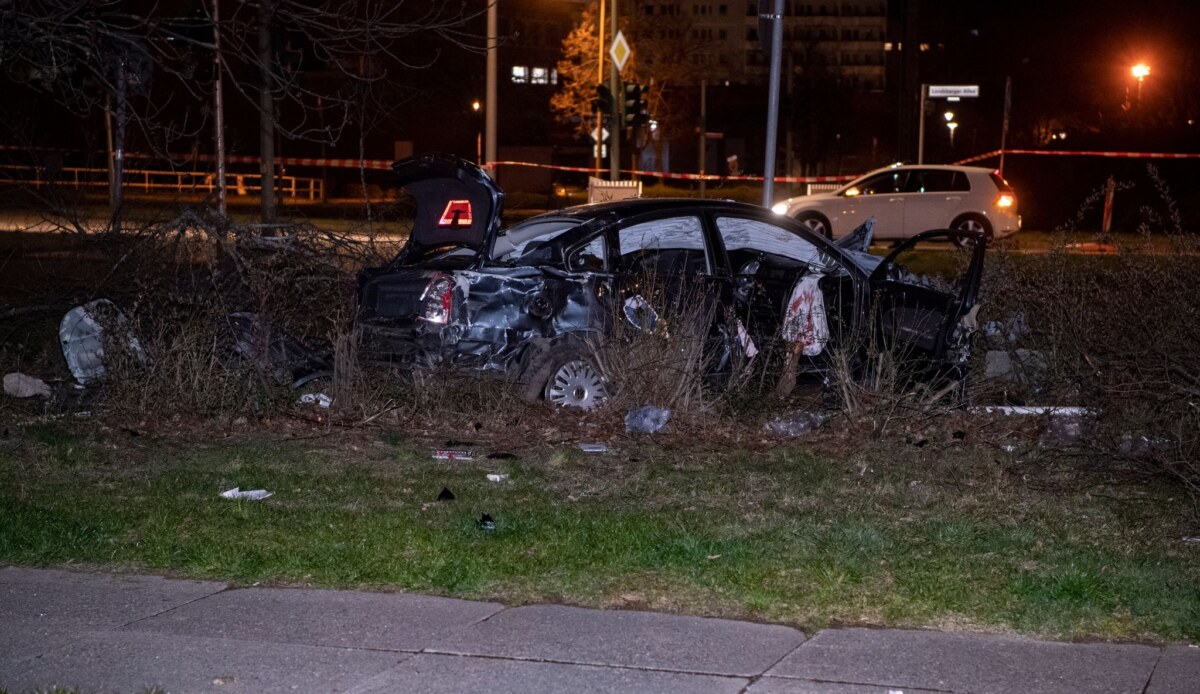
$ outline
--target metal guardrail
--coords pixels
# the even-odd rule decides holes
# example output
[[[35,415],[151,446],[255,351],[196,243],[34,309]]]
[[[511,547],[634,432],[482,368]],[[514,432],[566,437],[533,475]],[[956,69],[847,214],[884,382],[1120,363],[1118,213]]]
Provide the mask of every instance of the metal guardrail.
[[[69,186],[77,188],[94,187],[109,187],[108,170],[103,168],[63,167],[50,171],[44,167],[0,164],[0,171],[20,171],[30,173],[32,177],[0,176],[0,185],[31,185],[37,188],[50,185]],[[195,171],[164,171],[140,169],[126,169],[123,186],[124,190],[161,191],[165,190],[181,193],[215,192],[217,188],[216,176],[213,172]],[[324,200],[324,183],[323,179],[289,176],[276,176],[276,189],[285,197],[293,199]],[[244,196],[261,191],[261,176],[256,173],[226,173],[226,189],[229,193]]]

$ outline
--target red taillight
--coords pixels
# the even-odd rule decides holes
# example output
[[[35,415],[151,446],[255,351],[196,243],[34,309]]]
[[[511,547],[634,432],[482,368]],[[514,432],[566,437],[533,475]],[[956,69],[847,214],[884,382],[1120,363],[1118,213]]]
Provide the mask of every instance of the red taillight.
[[[452,308],[454,283],[450,276],[443,274],[437,274],[431,278],[421,296],[423,308],[421,319],[432,323],[446,324],[449,320]]]
[[[1015,206],[1016,200],[1014,195],[1007,193],[1003,193],[998,196],[995,205],[1000,208],[1009,208]]]

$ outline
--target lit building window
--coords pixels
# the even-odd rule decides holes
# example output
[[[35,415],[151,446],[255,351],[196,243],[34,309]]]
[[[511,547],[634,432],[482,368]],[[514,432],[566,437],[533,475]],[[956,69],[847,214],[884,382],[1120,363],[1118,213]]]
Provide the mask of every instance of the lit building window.
[[[513,66],[512,71],[512,82],[520,84],[528,83],[529,79],[529,70],[527,66]]]
[[[547,68],[543,67],[533,67],[531,70],[531,84],[549,84],[549,73]]]

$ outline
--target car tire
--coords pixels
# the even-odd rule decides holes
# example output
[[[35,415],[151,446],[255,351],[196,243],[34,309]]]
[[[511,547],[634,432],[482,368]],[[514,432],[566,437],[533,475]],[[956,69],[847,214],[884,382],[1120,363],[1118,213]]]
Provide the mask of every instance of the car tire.
[[[810,210],[800,212],[796,215],[795,219],[811,231],[827,239],[832,239],[832,234],[831,225],[828,219],[820,213]]]
[[[576,341],[547,346],[536,345],[529,348],[535,350],[530,356],[517,384],[519,395],[528,402],[544,401],[549,406],[585,410],[595,409],[606,403],[609,398],[608,384],[590,349]]]
[[[982,232],[986,243],[990,244],[993,239],[993,230],[990,221],[981,215],[977,214],[964,214],[955,219],[951,224],[951,228],[957,230],[978,231]]]

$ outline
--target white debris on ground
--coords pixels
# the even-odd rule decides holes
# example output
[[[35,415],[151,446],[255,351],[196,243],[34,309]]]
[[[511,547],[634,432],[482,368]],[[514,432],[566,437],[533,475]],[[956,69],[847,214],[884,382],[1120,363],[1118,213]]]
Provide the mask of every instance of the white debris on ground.
[[[3,387],[5,394],[15,398],[48,397],[52,394],[49,385],[40,379],[25,374],[14,372],[5,375],[3,379]]]
[[[264,489],[248,490],[243,491],[238,487],[219,493],[220,498],[235,500],[249,500],[256,501],[266,499],[274,494]]]

